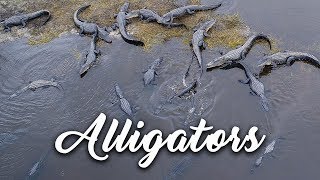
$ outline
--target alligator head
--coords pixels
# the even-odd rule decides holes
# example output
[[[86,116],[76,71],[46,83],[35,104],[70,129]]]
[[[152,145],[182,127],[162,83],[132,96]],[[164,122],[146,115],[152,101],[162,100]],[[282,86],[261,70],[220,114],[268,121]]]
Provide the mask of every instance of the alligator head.
[[[199,28],[204,30],[206,31],[210,31],[209,30],[216,22],[216,20],[214,19],[207,21]]]
[[[129,3],[127,2],[123,4],[120,9],[120,12],[128,12],[129,7]]]
[[[268,56],[266,57],[265,57],[258,62],[258,67],[268,66],[272,65],[272,61]]]
[[[215,68],[223,65],[224,63],[224,57],[223,56],[218,58],[217,58],[207,64],[207,69]]]

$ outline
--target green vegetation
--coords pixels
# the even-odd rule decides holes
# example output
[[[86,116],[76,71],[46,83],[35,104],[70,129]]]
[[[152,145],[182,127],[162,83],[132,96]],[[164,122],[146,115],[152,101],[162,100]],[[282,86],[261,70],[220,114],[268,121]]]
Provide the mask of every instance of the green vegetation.
[[[5,1],[6,5],[1,4],[5,2],[0,1],[1,6],[8,9],[17,9],[24,12],[30,12],[42,9],[47,9],[52,12],[52,19],[44,27],[34,27],[39,21],[34,22],[32,27],[28,26],[30,29],[31,36],[29,39],[29,45],[35,45],[49,42],[53,39],[57,37],[62,33],[70,30],[75,27],[72,19],[74,11],[86,4],[91,4],[91,7],[81,14],[81,18],[91,22],[95,22],[101,26],[111,26],[114,22],[114,14],[116,14],[121,6],[127,0],[97,0],[89,2],[86,0],[71,0],[67,1],[61,0],[50,1],[34,0],[28,0],[24,1],[18,0],[14,0],[9,2]],[[206,38],[206,41],[210,48],[222,46],[233,48],[244,43],[249,29],[238,14],[218,16],[211,11],[206,11],[204,12],[199,12],[191,16],[186,16],[177,20],[177,21],[185,24],[186,28],[179,27],[170,29],[157,24],[158,23],[148,23],[135,20],[133,19],[127,30],[145,43],[145,49],[149,49],[156,44],[162,43],[175,37],[181,37],[184,43],[188,44],[192,36],[192,30],[198,23],[215,18],[218,22],[209,32],[210,37]],[[130,10],[132,10],[146,7],[150,9],[154,10],[160,14],[163,14],[171,9],[175,8],[172,0],[152,0],[148,1],[142,0],[130,0]],[[189,0],[190,4],[199,4],[199,0]]]

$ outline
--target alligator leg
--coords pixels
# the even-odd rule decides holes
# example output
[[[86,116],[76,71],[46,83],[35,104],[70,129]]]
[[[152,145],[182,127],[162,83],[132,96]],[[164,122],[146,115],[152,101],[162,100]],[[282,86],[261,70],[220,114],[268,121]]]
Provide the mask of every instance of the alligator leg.
[[[187,11],[187,13],[191,15],[195,13],[196,12],[189,9],[185,10]]]
[[[119,27],[118,24],[119,23],[115,23],[110,27],[114,30],[115,30]]]
[[[79,35],[82,36],[84,35],[84,27],[82,26],[80,26],[80,30]]]
[[[6,32],[10,32],[11,30],[11,28],[10,27],[5,25],[4,28],[5,33]]]
[[[101,51],[99,50],[94,50],[94,53],[98,55],[102,54],[101,53]]]
[[[272,66],[273,68],[277,68],[278,65],[274,62],[272,62]]]
[[[173,19],[173,15],[171,15],[170,18],[170,24],[168,25],[170,29],[172,22],[173,24],[174,17]]]
[[[22,19],[21,22],[23,28],[26,27],[26,20],[24,19]]]
[[[245,80],[238,80],[240,83],[247,84],[249,83],[250,79],[249,78]]]
[[[146,22],[152,22],[154,19],[152,17],[148,17],[146,20]]]
[[[226,62],[222,65],[221,64],[220,69],[226,68],[227,67],[233,63],[233,62],[228,61]]]
[[[207,43],[203,41],[202,47],[204,50],[208,47]]]

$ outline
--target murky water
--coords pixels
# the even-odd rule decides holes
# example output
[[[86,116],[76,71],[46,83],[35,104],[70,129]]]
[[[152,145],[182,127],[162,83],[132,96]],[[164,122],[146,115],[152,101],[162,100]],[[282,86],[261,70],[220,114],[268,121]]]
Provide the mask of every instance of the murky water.
[[[217,128],[228,129],[233,126],[239,126],[244,131],[254,125],[259,127],[263,133],[270,133],[268,141],[281,136],[285,139],[278,142],[273,153],[274,157],[265,157],[261,166],[252,173],[250,171],[255,161],[263,151],[263,147],[254,154],[233,153],[227,148],[215,155],[204,152],[194,155],[161,153],[152,166],[145,170],[139,169],[137,163],[143,154],[113,153],[106,162],[101,163],[91,160],[84,145],[78,150],[67,156],[58,155],[55,151],[50,151],[36,178],[41,179],[168,179],[247,179],[317,179],[320,174],[318,169],[320,141],[320,73],[318,69],[308,64],[297,62],[290,67],[281,67],[260,78],[270,92],[266,95],[270,100],[270,112],[264,113],[257,97],[249,95],[249,86],[238,83],[239,79],[245,79],[243,71],[237,68],[226,70],[216,70],[203,73],[201,85],[196,88],[194,96],[190,93],[180,98],[174,98],[171,104],[168,100],[186,86],[182,79],[192,57],[191,49],[176,38],[154,48],[149,52],[145,52],[141,48],[125,43],[120,39],[115,39],[112,44],[103,44],[99,46],[102,53],[96,66],[92,68],[84,78],[80,79],[78,74],[79,64],[90,42],[90,38],[76,35],[66,35],[45,45],[28,46],[25,39],[0,44],[0,179],[24,179],[34,165],[48,149],[53,149],[54,140],[60,133],[70,129],[82,131],[102,112],[106,113],[109,119],[116,118],[123,121],[128,117],[119,109],[119,101],[114,90],[115,83],[119,84],[125,96],[136,110],[133,120],[143,120],[146,124],[145,132],[149,129],[160,129],[166,133],[195,123],[202,117]],[[320,58],[320,36],[318,32],[320,25],[318,13],[319,1],[315,0],[300,1],[296,0],[266,1],[244,0],[227,0],[220,13],[239,12],[252,31],[270,34],[281,40],[280,48],[308,52]],[[10,95],[32,81],[40,79],[50,80],[54,78],[61,83],[63,90],[55,88],[47,88],[34,91],[28,91],[13,99],[9,99]],[[158,70],[159,75],[152,86],[143,87],[143,72],[157,57],[163,57],[164,61]],[[254,48],[245,61],[253,66],[267,49],[259,45]],[[205,50],[203,54],[205,62],[219,55],[218,50]],[[197,74],[197,64],[193,61],[190,74],[185,83],[190,83]]]

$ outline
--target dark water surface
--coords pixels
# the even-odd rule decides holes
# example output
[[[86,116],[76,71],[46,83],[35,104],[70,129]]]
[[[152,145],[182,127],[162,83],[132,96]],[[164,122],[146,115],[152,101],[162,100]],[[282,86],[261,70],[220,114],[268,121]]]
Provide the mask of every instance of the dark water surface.
[[[267,96],[270,101],[270,112],[264,113],[257,97],[250,95],[248,86],[238,83],[239,79],[245,79],[243,71],[237,68],[226,70],[216,70],[204,73],[201,82],[194,96],[195,112],[189,113],[192,106],[192,94],[177,98],[170,104],[166,100],[185,87],[182,78],[192,57],[192,51],[177,38],[155,47],[150,52],[116,39],[112,44],[103,44],[99,46],[102,53],[96,66],[92,68],[84,78],[78,78],[79,63],[90,42],[90,38],[76,35],[66,35],[45,45],[28,46],[25,39],[0,44],[0,179],[24,179],[32,167],[48,149],[53,149],[54,141],[59,134],[68,130],[84,131],[102,111],[107,115],[109,120],[116,118],[123,121],[128,117],[119,109],[119,102],[114,90],[115,83],[119,84],[128,100],[136,110],[133,120],[143,120],[146,124],[145,132],[151,129],[161,129],[165,134],[180,128],[186,129],[186,124],[194,124],[201,118],[205,118],[210,125],[227,130],[234,126],[240,127],[244,133],[252,126],[258,126],[263,134],[267,134],[267,143],[280,136],[286,138],[277,144],[273,153],[274,157],[266,157],[261,166],[252,173],[250,171],[254,162],[263,151],[264,147],[252,154],[240,153],[232,153],[229,147],[215,154],[204,152],[195,155],[185,154],[170,154],[165,151],[161,152],[150,168],[141,171],[137,164],[143,153],[112,153],[107,161],[98,163],[89,157],[85,144],[79,149],[67,156],[60,155],[54,151],[50,151],[36,179],[194,179],[235,179],[246,180],[289,179],[294,180],[319,178],[320,120],[320,70],[309,64],[297,62],[290,67],[278,68],[260,79],[270,91]],[[239,12],[252,31],[268,33],[281,40],[280,48],[298,51],[306,51],[320,58],[320,17],[318,11],[320,2],[316,0],[299,1],[295,0],[266,1],[246,0],[228,0],[221,13]],[[7,98],[30,81],[41,79],[49,80],[53,77],[62,83],[63,89],[49,88],[26,92],[13,99]],[[164,57],[154,86],[143,87],[143,71],[147,69],[150,63],[160,56]],[[253,65],[267,50],[264,46],[256,46],[245,61]],[[205,50],[203,54],[205,62],[219,55],[217,50]],[[193,74],[197,74],[195,61],[191,67],[191,74],[186,80],[187,84],[193,81]]]

